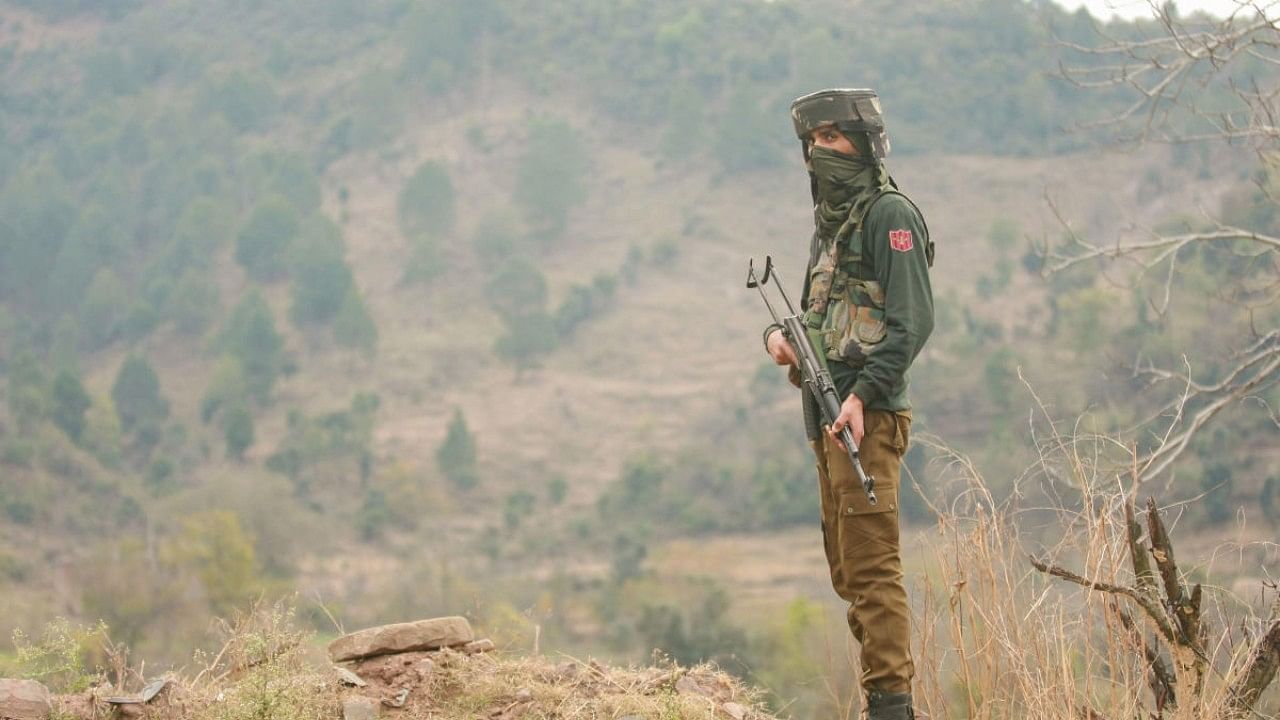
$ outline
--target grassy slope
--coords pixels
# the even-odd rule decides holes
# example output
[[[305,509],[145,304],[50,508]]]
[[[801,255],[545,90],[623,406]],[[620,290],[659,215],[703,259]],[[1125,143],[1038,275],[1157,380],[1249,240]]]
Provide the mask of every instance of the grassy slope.
[[[301,585],[341,596],[390,582],[402,572],[404,551],[437,558],[468,551],[471,538],[498,519],[501,497],[554,469],[570,480],[570,508],[588,508],[628,455],[644,448],[667,454],[696,441],[690,435],[709,418],[738,404],[762,358],[758,336],[765,310],[742,286],[747,256],[774,253],[793,286],[798,283],[809,210],[798,165],[725,178],[700,161],[658,163],[649,134],[595,117],[571,96],[538,97],[516,88],[496,87],[486,73],[479,96],[502,101],[447,96],[412,109],[406,133],[388,149],[341,158],[323,177],[328,213],[344,222],[350,260],[382,335],[378,358],[366,361],[288,328],[290,348],[300,356],[301,372],[279,385],[278,406],[317,412],[345,406],[357,390],[375,390],[382,398],[375,448],[379,459],[416,465],[426,482],[439,483],[432,457],[455,407],[465,410],[479,443],[483,487],[437,514],[420,536],[401,538],[388,550],[354,545],[340,532],[312,548]],[[1189,170],[1171,171],[1160,148],[1133,155],[1018,159],[969,156],[957,154],[892,158],[891,167],[903,188],[923,206],[940,247],[934,293],[943,302],[976,303],[973,285],[984,268],[987,228],[998,215],[1016,219],[1032,238],[1056,237],[1061,233],[1042,198],[1047,187],[1071,216],[1098,233],[1134,222],[1149,225],[1199,204],[1214,208],[1225,180],[1195,180]],[[551,355],[543,368],[518,378],[490,352],[500,325],[481,292],[488,273],[467,245],[485,208],[509,204],[512,168],[527,119],[541,114],[570,116],[592,150],[591,194],[575,212],[566,240],[540,256],[556,302],[569,285],[618,268],[630,246],[675,239],[681,253],[673,269],[647,269],[634,285],[621,284],[613,309],[579,329],[575,341]],[[407,249],[395,222],[395,199],[402,183],[423,159],[446,160],[460,195],[458,228],[447,252],[451,271],[426,288],[399,283]],[[146,342],[176,416],[193,418],[211,368],[164,329]],[[78,589],[67,587],[62,567],[88,548],[67,546],[65,538],[17,536],[13,544],[37,543],[60,560],[32,577],[33,597],[58,597],[57,607],[73,610]],[[1009,327],[1044,318],[1025,318],[1026,299],[1043,293],[1038,280],[1019,272],[1005,298],[980,309]],[[753,535],[731,541],[756,559],[765,581],[791,558],[796,543]],[[964,398],[943,398],[933,410],[935,432],[948,439],[965,437]],[[282,411],[260,417],[254,461],[271,452],[285,430]],[[87,384],[99,396],[107,392],[124,352],[107,353],[89,369]],[[673,573],[720,574],[713,568],[685,567],[679,541],[656,551],[658,566]],[[23,14],[24,35],[72,42],[88,28],[45,26]],[[235,298],[248,286],[228,255],[221,259],[224,298]],[[206,482],[245,470],[215,459],[199,471]],[[485,153],[466,146],[467,129],[482,124],[493,149]],[[268,293],[281,319],[288,305],[282,285]],[[762,578],[724,576],[732,585],[760,587]],[[789,403],[775,407],[780,422],[796,422]],[[937,348],[921,357],[919,375],[926,378]],[[318,94],[340,77],[310,80]],[[1232,179],[1229,168],[1214,166],[1214,177]],[[376,47],[360,59],[370,64],[380,59]],[[342,187],[350,193],[345,206],[336,199]]]

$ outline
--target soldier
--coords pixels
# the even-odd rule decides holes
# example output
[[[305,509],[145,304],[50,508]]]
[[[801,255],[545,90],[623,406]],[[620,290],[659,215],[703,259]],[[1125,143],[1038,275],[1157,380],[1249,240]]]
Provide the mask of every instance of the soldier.
[[[824,355],[843,405],[832,428],[818,428],[820,415],[813,398],[804,393],[805,430],[817,457],[824,545],[834,589],[848,604],[848,624],[861,649],[861,679],[869,720],[912,720],[911,683],[914,671],[910,650],[909,611],[899,551],[899,481],[901,460],[908,443],[911,418],[906,372],[933,329],[933,304],[928,270],[932,263],[933,247],[920,211],[898,188],[881,161],[890,150],[878,98],[872,90],[833,88],[794,100],[790,110],[810,177],[815,223],[802,299],[805,324],[819,334],[814,350]],[[846,424],[860,448],[863,466],[874,478],[879,504],[871,506],[836,435]],[[775,324],[764,331],[766,349],[778,365],[796,365],[795,353]]]

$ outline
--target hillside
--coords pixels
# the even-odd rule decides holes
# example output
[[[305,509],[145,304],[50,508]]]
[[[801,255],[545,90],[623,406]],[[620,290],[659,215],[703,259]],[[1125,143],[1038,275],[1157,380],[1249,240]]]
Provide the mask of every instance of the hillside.
[[[744,285],[747,258],[770,254],[795,289],[812,222],[803,169],[784,113],[793,95],[829,83],[875,85],[882,93],[895,145],[889,169],[923,209],[940,252],[933,276],[939,326],[913,372],[916,446],[906,459],[915,481],[903,509],[914,534],[912,581],[928,588],[937,564],[925,545],[943,510],[972,501],[968,481],[938,444],[971,457],[997,496],[1022,517],[1026,543],[1051,543],[1058,530],[1047,507],[1086,502],[1038,462],[1047,421],[1089,432],[1125,434],[1169,396],[1132,381],[1134,364],[1190,365],[1208,378],[1275,307],[1242,308],[1221,289],[1259,270],[1217,247],[1186,255],[1169,311],[1153,313],[1164,277],[1133,275],[1121,261],[1042,278],[1038,252],[1074,233],[1100,242],[1227,219],[1275,225],[1262,195],[1273,176],[1248,149],[1213,145],[1106,147],[1072,125],[1118,107],[1118,97],[1086,94],[1055,78],[1055,37],[1088,38],[1090,19],[1046,3],[855,3],[879,24],[817,23],[836,3],[483,3],[411,1],[242,4],[236,2],[0,3],[0,580],[0,633],[39,628],[54,615],[109,622],[116,637],[156,663],[179,663],[207,640],[207,622],[262,596],[299,595],[303,623],[330,633],[329,612],[351,627],[434,614],[467,613],[507,646],[643,661],[657,648],[685,665],[711,659],[807,709],[825,707],[805,662],[839,673],[846,660],[783,645],[788,635],[829,633],[836,616],[813,528],[812,470],[796,418],[796,399],[759,347],[766,309]],[[1280,445],[1265,409],[1280,406],[1275,387],[1231,409],[1159,483],[1168,503],[1189,502],[1190,547],[1210,553],[1227,534],[1244,548],[1238,564],[1204,565],[1222,586],[1257,581],[1280,517]],[[1151,23],[1112,23],[1109,32],[1139,37]],[[832,57],[860,72],[832,72]]]

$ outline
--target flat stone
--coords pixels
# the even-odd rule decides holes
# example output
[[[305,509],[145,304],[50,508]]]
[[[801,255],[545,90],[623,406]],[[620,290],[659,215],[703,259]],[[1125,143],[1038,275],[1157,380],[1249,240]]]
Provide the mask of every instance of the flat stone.
[[[44,720],[53,710],[52,697],[44,685],[34,680],[0,679],[0,720]]]
[[[332,667],[340,682],[346,685],[357,687],[363,687],[367,686],[367,682],[363,680],[360,676],[348,669],[338,666]]]
[[[462,646],[474,641],[474,635],[468,621],[464,618],[455,616],[381,626],[358,631],[338,638],[328,645],[329,657],[336,663],[388,654]]]
[[[377,702],[370,698],[362,696],[350,696],[343,701],[343,720],[375,720],[379,714],[379,707]]]
[[[721,709],[734,720],[744,720],[748,713],[748,708],[738,703],[728,702],[723,705]]]
[[[483,638],[466,644],[462,648],[463,652],[472,655],[481,653],[492,652],[495,648],[495,644],[491,639]]]
[[[153,700],[164,690],[170,685],[172,679],[168,677],[163,677],[151,682],[136,695],[126,696],[115,696],[106,698],[107,703],[116,705],[139,704],[149,703]]]

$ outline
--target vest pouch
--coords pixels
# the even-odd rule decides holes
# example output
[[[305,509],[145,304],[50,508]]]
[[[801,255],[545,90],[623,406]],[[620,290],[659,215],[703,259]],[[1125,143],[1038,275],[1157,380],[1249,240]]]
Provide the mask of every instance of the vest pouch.
[[[884,311],[873,307],[857,306],[853,308],[851,321],[854,337],[861,343],[868,345],[875,345],[882,341],[887,333]]]
[[[846,284],[843,292],[833,300],[824,319],[822,331],[825,352],[828,358],[846,363],[855,368],[861,368],[865,363],[869,352],[885,338],[887,329],[883,307],[884,295],[878,283],[871,281],[851,281]]]

